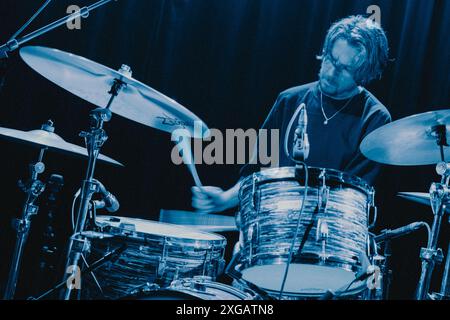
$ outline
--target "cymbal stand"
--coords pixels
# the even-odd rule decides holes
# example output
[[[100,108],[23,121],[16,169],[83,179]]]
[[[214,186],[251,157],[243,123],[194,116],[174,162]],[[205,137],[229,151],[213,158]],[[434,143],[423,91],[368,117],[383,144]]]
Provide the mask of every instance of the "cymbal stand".
[[[443,147],[448,145],[446,139],[446,125],[439,125],[432,128],[432,132],[436,134],[436,139],[437,143],[440,148],[442,162],[436,165],[436,172],[442,177],[440,183],[433,183],[430,188],[430,199],[434,217],[430,238],[427,247],[421,249],[420,258],[422,261],[422,267],[421,274],[416,294],[416,300],[423,300],[427,299],[432,275],[435,264],[443,262],[443,254],[441,249],[437,247],[437,242],[442,221],[449,198],[450,163],[446,163],[444,157]]]
[[[444,270],[443,279],[442,279],[440,295],[441,297],[446,299],[450,299],[450,242],[449,244],[446,258],[446,262]]]
[[[13,226],[17,233],[17,237],[11,265],[5,292],[4,295],[4,299],[7,300],[13,299],[16,290],[20,267],[25,246],[31,226],[31,220],[32,216],[37,215],[39,207],[34,203],[45,189],[45,184],[38,179],[38,176],[46,170],[43,161],[44,154],[47,147],[41,148],[37,162],[29,164],[30,178],[26,183],[19,181],[19,186],[26,194],[26,199],[23,207],[21,219],[13,219]],[[43,125],[41,129],[51,132],[55,131],[53,125],[50,120],[48,123]]]
[[[75,287],[72,281],[80,275],[78,266],[82,254],[88,251],[90,245],[88,239],[80,234],[85,230],[89,207],[92,197],[95,193],[99,192],[98,185],[94,178],[95,165],[101,148],[108,137],[103,127],[104,123],[110,121],[112,117],[110,106],[121,90],[126,84],[117,78],[113,84],[109,93],[111,97],[106,108],[97,108],[90,112],[91,127],[89,132],[83,132],[79,135],[85,139],[86,146],[89,158],[87,171],[85,179],[82,184],[79,208],[73,236],[70,239],[69,243],[65,271],[70,274],[67,278],[67,287],[64,293],[64,300],[70,300],[72,291]],[[120,72],[126,75],[130,74],[132,70],[127,66],[123,65]]]

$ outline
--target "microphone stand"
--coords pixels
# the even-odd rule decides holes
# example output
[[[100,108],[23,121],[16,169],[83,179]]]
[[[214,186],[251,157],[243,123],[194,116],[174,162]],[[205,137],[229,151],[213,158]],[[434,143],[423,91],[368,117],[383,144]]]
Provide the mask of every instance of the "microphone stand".
[[[101,266],[110,261],[113,262],[117,260],[123,252],[127,249],[127,245],[124,245],[104,255],[103,257],[96,261],[87,268],[82,270],[79,276],[84,275],[90,273],[94,271]],[[56,291],[60,289],[66,284],[66,280],[64,280],[43,294],[36,298],[32,297],[31,297],[27,300],[40,300]]]
[[[8,54],[16,50],[23,44],[56,28],[74,20],[80,17],[86,18],[89,16],[89,12],[114,0],[101,0],[87,7],[83,7],[78,11],[64,17],[37,30],[21,38],[17,39],[16,38],[43,10],[50,2],[52,0],[47,0],[29,20],[3,45],[0,45],[0,92],[4,84],[6,75]]]
[[[384,246],[383,255],[385,259],[384,264],[381,271],[382,273],[382,277],[383,281],[382,286],[382,300],[387,300],[389,299],[389,295],[390,287],[392,280],[392,272],[390,263],[390,259],[392,255],[391,239],[384,242]]]

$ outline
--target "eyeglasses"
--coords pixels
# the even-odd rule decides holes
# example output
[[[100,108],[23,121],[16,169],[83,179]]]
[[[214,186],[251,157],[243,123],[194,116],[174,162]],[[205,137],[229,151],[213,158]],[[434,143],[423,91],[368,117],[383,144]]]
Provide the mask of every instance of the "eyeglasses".
[[[344,71],[348,73],[349,75],[353,77],[355,70],[356,69],[349,66],[343,65],[340,64],[338,60],[333,57],[332,55],[328,54],[323,57],[323,61],[326,63],[331,63],[338,73],[342,73]]]

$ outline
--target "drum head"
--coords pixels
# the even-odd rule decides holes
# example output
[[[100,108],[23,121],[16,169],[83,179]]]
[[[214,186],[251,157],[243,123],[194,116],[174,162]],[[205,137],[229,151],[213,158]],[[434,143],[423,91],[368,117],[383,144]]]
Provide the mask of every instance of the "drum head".
[[[157,235],[162,237],[195,240],[202,240],[209,241],[222,240],[225,238],[220,235],[201,231],[177,225],[153,221],[126,217],[106,216],[97,216],[96,222],[101,225],[106,225],[112,228],[119,229],[124,229],[137,232],[136,233]]]
[[[342,269],[325,266],[321,266],[305,264],[291,264],[285,284],[284,289],[284,294],[303,294],[309,296],[322,294],[329,290],[335,291],[345,289],[355,278],[354,272]],[[286,264],[280,264],[276,265],[256,266],[242,270],[242,278],[247,281],[254,284],[264,290],[274,292],[279,292],[281,288],[282,282],[286,268]]]

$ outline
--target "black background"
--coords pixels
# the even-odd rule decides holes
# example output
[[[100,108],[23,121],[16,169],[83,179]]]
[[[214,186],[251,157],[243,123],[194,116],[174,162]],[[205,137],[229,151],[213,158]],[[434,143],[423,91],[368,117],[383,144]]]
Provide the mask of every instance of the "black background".
[[[381,7],[381,22],[389,37],[392,61],[382,79],[368,87],[389,109],[394,120],[421,112],[448,108],[450,103],[450,52],[449,47],[450,1],[416,0],[375,1],[371,0],[253,0],[144,0],[121,0],[96,10],[82,24],[81,30],[72,30],[62,27],[34,40],[28,44],[52,47],[77,54],[115,69],[124,63],[131,66],[135,78],[175,99],[204,120],[210,128],[259,128],[279,92],[289,87],[316,80],[319,64],[315,57],[320,51],[326,31],[332,22],[351,14],[364,14],[369,4]],[[109,137],[101,152],[125,164],[126,168],[117,168],[102,164],[97,165],[96,175],[121,201],[120,215],[157,220],[160,208],[190,210],[192,179],[186,167],[173,165],[169,156],[173,146],[169,134],[115,116],[106,126]],[[0,96],[0,126],[23,130],[36,129],[49,118],[55,122],[56,132],[67,141],[81,145],[80,131],[87,128],[89,111],[93,106],[52,84],[26,66],[16,51],[10,57],[5,87]],[[379,219],[376,229],[393,228],[418,220],[432,222],[432,214],[428,208],[394,197],[397,191],[428,191],[431,181],[439,181],[433,166],[416,167],[387,167],[385,178],[377,187]],[[16,186],[18,178],[27,178],[27,164],[36,159],[39,150],[0,140],[1,158],[0,244],[1,248],[0,289],[4,288],[14,241],[10,220],[19,215],[23,196]],[[393,242],[393,259],[394,279],[391,296],[396,299],[409,299],[413,297],[420,271],[419,251],[426,241],[426,234],[422,231]],[[66,183],[60,197],[60,207],[58,211],[59,235],[65,240],[72,194],[77,190],[84,175],[86,161],[48,152],[45,158],[46,172],[41,176],[44,180],[52,173],[63,174]],[[0,5],[0,42],[5,42],[34,12],[43,1],[23,1],[3,0]],[[40,227],[38,215],[27,246],[18,296],[23,298],[33,293],[39,254]],[[228,188],[236,182],[240,166],[236,165],[197,166],[203,183]],[[27,30],[33,30],[64,15],[68,4],[89,5],[90,1],[59,0],[52,3]],[[446,253],[448,241],[448,224],[445,220],[439,243]],[[441,270],[438,266],[433,280],[433,291],[439,290]]]

